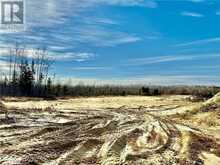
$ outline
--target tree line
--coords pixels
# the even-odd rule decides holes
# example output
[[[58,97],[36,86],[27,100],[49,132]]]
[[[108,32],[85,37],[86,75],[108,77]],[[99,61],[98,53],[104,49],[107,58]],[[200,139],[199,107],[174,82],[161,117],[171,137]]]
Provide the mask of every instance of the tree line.
[[[149,96],[170,95],[192,95],[199,99],[207,99],[212,97],[219,92],[220,92],[220,88],[219,87],[211,86],[210,87],[206,86],[142,86],[138,85],[126,86],[120,85],[122,86],[114,86],[108,85],[98,86],[92,85],[94,86],[88,85],[78,85],[74,86],[68,85],[61,85],[57,84],[51,86],[52,95],[57,97],[68,96],[73,96],[77,97],[81,96],[85,97],[98,96],[127,96],[131,95],[140,96]]]
[[[135,95],[146,96],[169,95],[194,95],[203,98],[209,98],[211,97],[220,91],[220,87],[193,86],[144,86],[136,85],[128,86],[120,85],[116,86],[106,85],[101,86],[89,85],[80,85],[73,86],[70,84],[66,85],[62,85],[55,82],[55,76],[51,76],[50,70],[52,65],[53,65],[54,61],[48,54],[47,50],[44,48],[39,48],[36,50],[32,51],[18,45],[17,44],[14,48],[10,48],[7,61],[8,65],[8,70],[0,76],[3,78],[0,82],[0,96],[19,96],[40,97],[53,98],[67,96],[76,96],[74,97],[82,96],[86,97],[95,96],[120,96]]]

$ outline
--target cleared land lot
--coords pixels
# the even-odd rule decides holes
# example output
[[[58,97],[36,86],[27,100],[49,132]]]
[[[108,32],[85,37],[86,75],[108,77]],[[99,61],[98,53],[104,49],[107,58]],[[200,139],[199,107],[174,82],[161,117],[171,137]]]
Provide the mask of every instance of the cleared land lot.
[[[125,97],[108,97],[59,99],[55,101],[47,101],[39,99],[15,98],[2,98],[9,114],[10,120],[5,119],[3,110],[0,113],[0,164],[69,164],[96,165],[94,164],[110,165],[123,164],[136,165],[154,164],[158,165],[171,164],[207,164],[214,165],[220,164],[220,115],[219,96],[203,103],[190,101],[191,96],[170,96],[150,97],[129,96]]]

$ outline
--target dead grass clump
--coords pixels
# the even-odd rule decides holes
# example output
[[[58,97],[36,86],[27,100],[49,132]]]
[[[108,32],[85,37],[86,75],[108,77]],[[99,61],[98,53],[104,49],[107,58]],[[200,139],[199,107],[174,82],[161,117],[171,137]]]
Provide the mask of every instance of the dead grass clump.
[[[219,157],[220,157],[220,144],[218,144],[216,140],[211,138],[212,137],[208,137],[197,135],[192,133],[191,136],[191,141],[189,145],[190,151],[189,150],[191,160],[198,160],[199,158],[199,153],[200,155],[202,151],[210,152],[214,154]]]
[[[45,111],[49,111],[50,112],[55,111],[55,110],[54,106],[49,106],[51,107],[47,107],[46,106]]]
[[[39,165],[41,164],[34,160],[24,160],[20,162],[22,165]]]
[[[192,117],[193,116],[197,114],[198,112],[198,110],[194,109],[196,110],[188,110],[184,113],[177,113],[174,115],[168,116],[171,120],[176,118],[186,120],[190,120]]]
[[[202,112],[209,112],[212,111],[210,112],[215,111],[220,108],[220,106],[218,104],[214,103],[211,103],[207,104],[201,107],[200,110]]]

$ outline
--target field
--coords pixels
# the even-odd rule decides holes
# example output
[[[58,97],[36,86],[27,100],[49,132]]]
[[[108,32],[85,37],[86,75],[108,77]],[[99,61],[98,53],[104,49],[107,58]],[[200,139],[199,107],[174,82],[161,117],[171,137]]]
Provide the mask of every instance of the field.
[[[220,164],[220,96],[218,95],[207,101],[201,102],[197,102],[190,96],[176,96],[169,96],[147,97],[141,96],[113,97],[81,98],[73,98],[48,101],[42,99],[20,98],[2,98],[4,106],[0,112],[0,164],[7,165],[19,164],[26,165],[30,164],[59,165],[120,165],[173,165],[177,164],[184,165],[216,165]],[[5,118],[6,110],[9,117]]]

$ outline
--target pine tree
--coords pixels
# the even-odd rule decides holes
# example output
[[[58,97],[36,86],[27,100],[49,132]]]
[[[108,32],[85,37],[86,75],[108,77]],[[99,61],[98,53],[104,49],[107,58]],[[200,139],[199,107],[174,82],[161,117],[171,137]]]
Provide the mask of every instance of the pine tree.
[[[51,93],[52,81],[50,77],[49,77],[47,81],[46,92],[47,90],[47,95],[50,95]]]
[[[32,86],[33,88],[34,78],[34,74],[31,68],[29,67],[27,59],[24,64],[23,62],[20,67],[20,77],[19,86],[22,94],[24,94],[28,96],[31,94]]]

